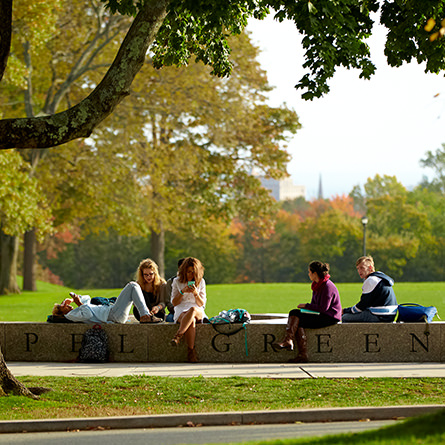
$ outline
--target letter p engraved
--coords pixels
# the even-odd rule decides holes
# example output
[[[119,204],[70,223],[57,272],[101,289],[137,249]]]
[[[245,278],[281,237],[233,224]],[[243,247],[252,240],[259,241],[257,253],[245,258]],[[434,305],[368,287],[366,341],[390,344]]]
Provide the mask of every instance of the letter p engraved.
[[[33,345],[37,343],[38,341],[38,335],[34,333],[25,333],[26,339],[26,352],[30,352],[31,350],[31,345]]]
[[[379,334],[365,334],[366,341],[365,344],[366,344],[365,351],[367,353],[376,353],[380,352],[380,348],[378,345]]]

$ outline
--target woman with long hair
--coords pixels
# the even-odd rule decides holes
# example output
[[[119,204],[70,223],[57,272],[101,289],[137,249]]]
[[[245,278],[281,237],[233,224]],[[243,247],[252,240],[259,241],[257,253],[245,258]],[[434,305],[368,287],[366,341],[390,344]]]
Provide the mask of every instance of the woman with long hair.
[[[164,321],[165,317],[165,309],[167,301],[167,292],[166,281],[160,276],[158,266],[152,259],[145,259],[140,262],[137,270],[135,280],[140,286],[146,304],[152,315],[152,322]],[[134,305],[133,312],[136,319],[139,321],[140,317],[138,309]]]
[[[307,343],[305,328],[309,328],[314,329],[329,326],[338,323],[341,319],[342,310],[339,293],[334,283],[330,280],[329,269],[329,264],[318,261],[312,261],[308,267],[308,274],[311,281],[312,297],[311,303],[299,304],[297,308],[290,311],[288,317],[285,338],[281,341],[272,345],[275,351],[279,351],[283,349],[294,350],[294,339],[298,348],[298,355],[288,361],[295,363],[303,363],[308,362]]]
[[[204,311],[206,302],[206,289],[204,277],[204,266],[197,258],[189,257],[184,259],[178,271],[178,276],[173,280],[172,287],[172,303],[174,306],[174,321],[179,324],[179,329],[170,344],[176,347],[184,336],[188,349],[187,360],[190,362],[198,362],[198,359],[195,347],[196,327],[196,323],[201,323],[206,316]]]

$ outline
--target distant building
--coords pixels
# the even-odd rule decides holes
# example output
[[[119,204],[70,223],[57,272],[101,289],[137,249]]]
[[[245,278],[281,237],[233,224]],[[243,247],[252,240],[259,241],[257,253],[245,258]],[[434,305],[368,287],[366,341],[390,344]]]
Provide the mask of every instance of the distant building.
[[[279,180],[273,179],[268,179],[261,177],[260,179],[263,187],[271,191],[272,196],[278,201],[291,200],[300,197],[306,198],[306,190],[305,186],[299,185],[295,185],[290,177],[283,179]]]

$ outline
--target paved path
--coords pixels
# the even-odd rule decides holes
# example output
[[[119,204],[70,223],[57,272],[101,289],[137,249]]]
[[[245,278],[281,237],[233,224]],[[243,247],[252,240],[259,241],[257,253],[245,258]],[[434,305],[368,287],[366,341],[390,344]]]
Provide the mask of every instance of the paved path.
[[[318,364],[304,364],[298,365],[285,363],[277,364],[226,364],[204,363],[191,364],[187,363],[112,363],[100,364],[29,362],[7,362],[8,367],[15,376],[33,375],[38,376],[102,376],[106,377],[143,374],[147,375],[185,377],[201,376],[208,377],[226,377],[231,376],[277,378],[316,378],[320,377],[333,378],[381,377],[438,377],[445,378],[445,363],[340,363]]]

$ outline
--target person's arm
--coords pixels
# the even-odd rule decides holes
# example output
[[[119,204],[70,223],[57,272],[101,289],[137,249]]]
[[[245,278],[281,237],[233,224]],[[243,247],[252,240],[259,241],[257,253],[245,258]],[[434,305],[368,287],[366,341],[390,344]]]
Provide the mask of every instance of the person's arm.
[[[328,284],[325,285],[321,291],[317,294],[313,296],[311,303],[301,306],[307,309],[322,313],[327,313],[331,305],[333,300],[336,296],[336,290],[330,288]]]
[[[78,307],[65,314],[65,318],[66,318],[74,322],[87,322],[91,319],[93,315],[91,310],[88,305],[82,305]]]
[[[182,301],[183,297],[183,293],[179,290],[179,282],[178,278],[173,279],[172,288],[171,301],[173,305],[174,306],[175,306],[179,305]]]
[[[162,310],[166,307],[166,293],[167,287],[166,283],[162,283],[159,288],[158,291],[159,295],[159,299],[157,305],[153,306],[151,310],[152,313],[155,314]]]
[[[353,313],[357,312],[361,312],[375,305],[374,301],[376,296],[376,286],[380,283],[381,279],[375,276],[369,276],[365,281],[362,288],[362,294],[359,302],[354,306],[351,309]]]
[[[196,285],[193,285],[192,289],[196,304],[200,307],[204,307],[206,303],[206,287],[204,279],[202,279],[197,288]]]

